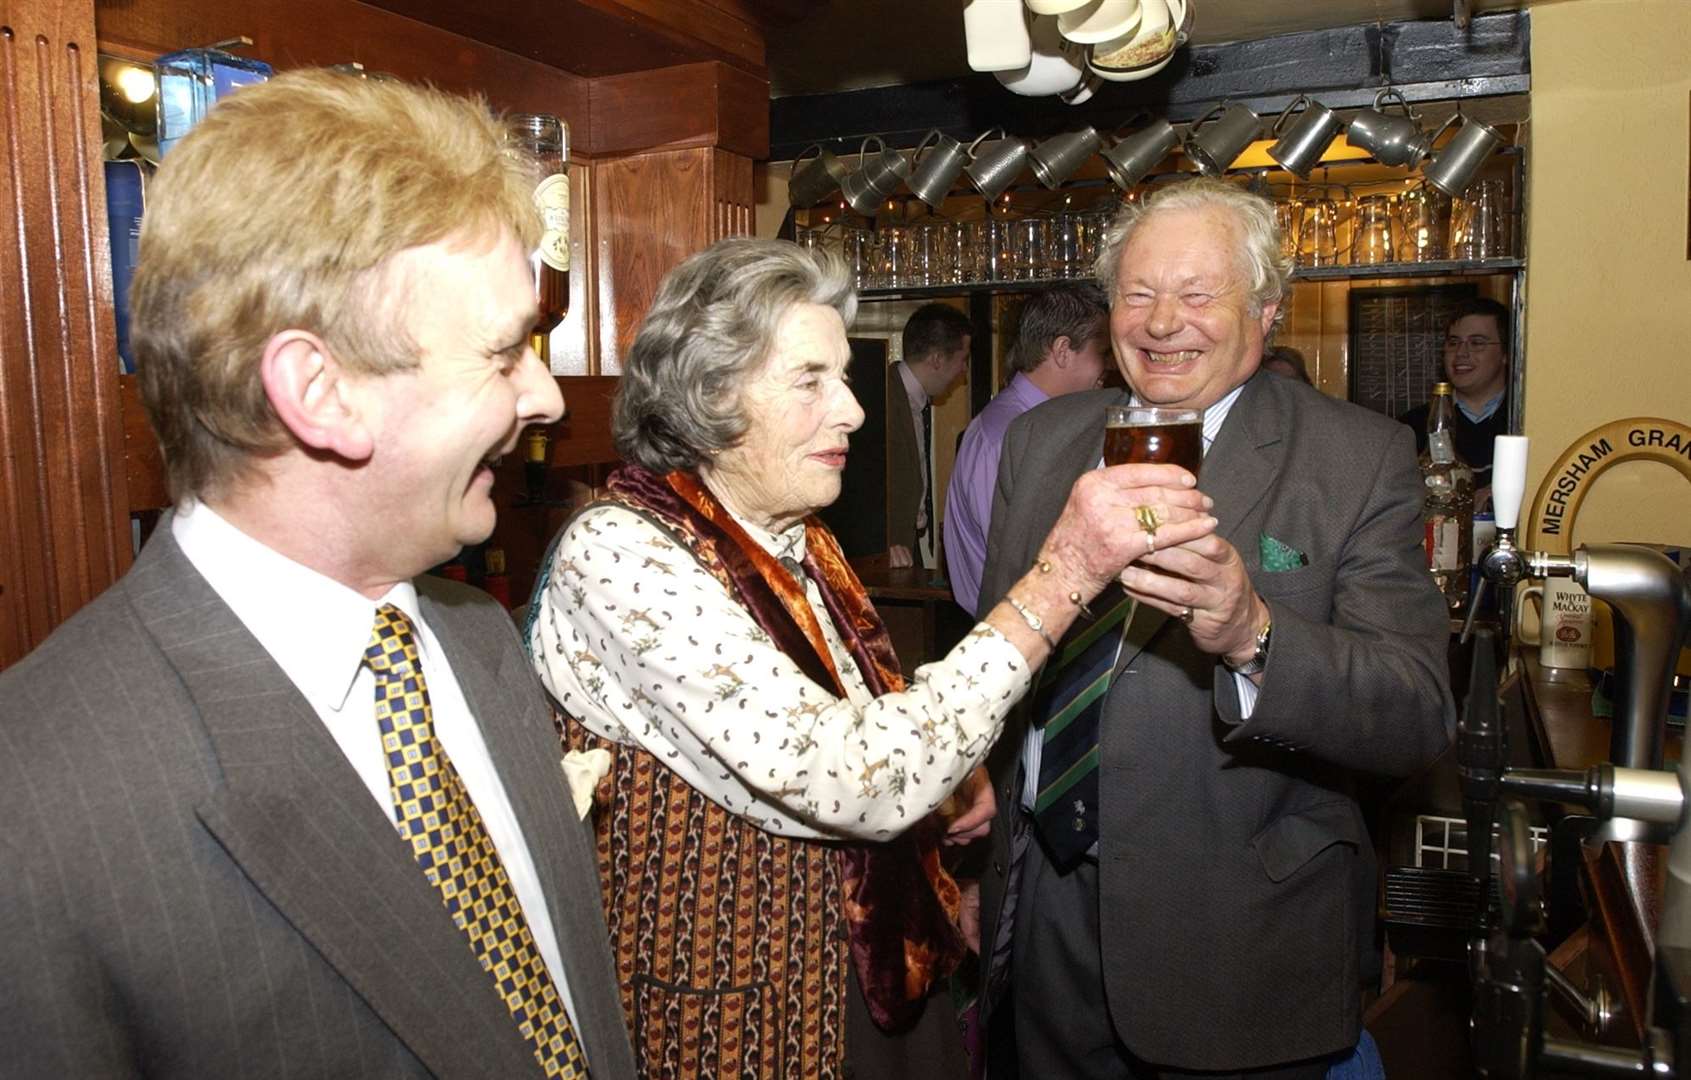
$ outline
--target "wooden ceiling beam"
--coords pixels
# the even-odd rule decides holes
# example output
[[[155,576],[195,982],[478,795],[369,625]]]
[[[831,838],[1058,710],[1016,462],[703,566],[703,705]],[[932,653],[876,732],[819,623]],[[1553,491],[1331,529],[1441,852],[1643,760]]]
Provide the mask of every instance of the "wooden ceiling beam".
[[[750,20],[769,9],[779,13],[785,5],[758,0],[507,0],[503,3],[471,5],[457,0],[366,0],[371,4],[580,76],[592,78],[708,61],[724,62],[763,79],[767,71],[763,28]]]

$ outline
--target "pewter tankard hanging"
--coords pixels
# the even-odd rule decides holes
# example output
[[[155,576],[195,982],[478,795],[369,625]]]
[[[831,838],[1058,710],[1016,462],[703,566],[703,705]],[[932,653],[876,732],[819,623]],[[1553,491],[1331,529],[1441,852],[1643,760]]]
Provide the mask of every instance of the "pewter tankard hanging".
[[[1344,127],[1343,121],[1329,108],[1306,95],[1299,95],[1282,111],[1271,128],[1271,133],[1277,140],[1267,151],[1269,156],[1287,170],[1301,179],[1308,179],[1309,174]],[[1303,114],[1282,134],[1282,128],[1301,103]]]
[[[888,149],[879,136],[871,135],[864,140],[860,152],[860,168],[842,181],[841,189],[853,210],[866,216],[872,216],[882,200],[892,193],[909,173],[909,165],[897,151]],[[869,150],[870,142],[880,149],[872,155]]]
[[[978,138],[971,146],[973,160],[965,171],[971,182],[989,202],[996,199],[1019,177],[1025,166],[1028,153],[1028,142],[1018,137],[1002,137],[994,141],[982,143],[989,131]],[[1002,128],[990,129],[1003,135]]]
[[[1030,164],[1037,178],[1046,188],[1055,189],[1072,176],[1101,146],[1101,138],[1095,128],[1087,126],[1079,130],[1054,136],[1036,145],[1029,154]]]
[[[1165,118],[1155,118],[1143,129],[1120,139],[1101,154],[1113,182],[1123,191],[1130,190],[1154,168],[1180,145],[1179,136]]]
[[[849,167],[830,151],[817,144],[813,144],[801,152],[794,162],[788,188],[788,195],[791,205],[801,208],[813,207],[836,192],[850,171]],[[800,165],[805,155],[814,149],[818,155]]]
[[[1463,125],[1439,153],[1422,171],[1428,184],[1449,195],[1459,196],[1465,191],[1484,162],[1503,142],[1502,136],[1492,127],[1472,118],[1466,118]]]
[[[1186,139],[1186,153],[1204,175],[1223,174],[1260,132],[1260,117],[1242,104],[1222,101],[1191,126]]]
[[[940,208],[956,180],[970,161],[968,152],[959,141],[933,128],[918,145],[912,155],[913,170],[907,182],[909,188],[923,202],[936,211]]]
[[[1387,87],[1376,95],[1373,109],[1362,111],[1351,119],[1347,136],[1349,143],[1363,149],[1381,163],[1390,166],[1412,167],[1426,157],[1436,139],[1451,124],[1450,119],[1430,136],[1422,130],[1415,115],[1399,90]],[[1399,117],[1384,113],[1382,106],[1387,100],[1395,100],[1403,113]]]

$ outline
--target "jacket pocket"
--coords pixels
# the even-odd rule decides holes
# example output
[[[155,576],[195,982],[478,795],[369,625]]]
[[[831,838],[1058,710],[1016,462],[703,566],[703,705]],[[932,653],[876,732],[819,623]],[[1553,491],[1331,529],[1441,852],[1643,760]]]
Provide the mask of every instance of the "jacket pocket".
[[[1323,851],[1335,844],[1345,844],[1357,849],[1366,840],[1354,805],[1347,800],[1322,803],[1282,816],[1264,828],[1250,841],[1269,880],[1276,883],[1284,881],[1300,870]]]
[[[781,1052],[775,1038],[776,1018],[766,1014],[768,982],[716,989],[703,989],[672,985],[641,974],[634,977],[634,1048],[639,1076],[687,1076],[732,1077],[775,1074]]]

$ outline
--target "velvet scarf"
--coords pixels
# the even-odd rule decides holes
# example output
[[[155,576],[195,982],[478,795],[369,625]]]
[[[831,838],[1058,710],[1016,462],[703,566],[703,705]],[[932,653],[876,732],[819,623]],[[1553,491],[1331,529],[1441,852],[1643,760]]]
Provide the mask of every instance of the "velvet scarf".
[[[899,1032],[917,1020],[930,989],[954,970],[966,951],[957,925],[961,894],[939,859],[940,824],[930,817],[890,842],[838,844],[846,882],[846,914],[852,960],[871,1015],[884,1031]],[[781,563],[750,538],[694,473],[678,471],[662,476],[635,465],[623,465],[609,478],[612,495],[710,548],[736,598],[774,641],[814,682],[846,697],[815,615],[801,586]],[[904,682],[885,627],[829,530],[813,516],[806,519],[806,572],[817,584],[831,619],[875,697],[904,689]]]

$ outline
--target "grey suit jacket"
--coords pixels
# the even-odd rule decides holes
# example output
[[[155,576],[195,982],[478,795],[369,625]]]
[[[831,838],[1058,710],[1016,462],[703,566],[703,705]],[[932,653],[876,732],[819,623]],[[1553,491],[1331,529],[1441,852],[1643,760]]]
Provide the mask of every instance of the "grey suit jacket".
[[[1352,1047],[1359,1033],[1359,962],[1371,944],[1375,886],[1371,846],[1352,790],[1355,773],[1406,775],[1444,751],[1455,728],[1446,661],[1448,615],[1424,567],[1418,474],[1411,433],[1401,424],[1261,372],[1249,381],[1203,463],[1200,488],[1214,498],[1220,533],[1238,550],[1271,612],[1274,639],[1255,711],[1241,722],[1234,681],[1214,657],[1199,652],[1178,622],[1145,608],[1135,620],[1104,707],[1100,784],[1101,949],[1108,1001],[1123,1043],[1144,1061],[1196,1070],[1235,1070],[1307,1058]],[[1103,408],[1124,398],[1118,390],[1058,397],[1017,419],[1008,433],[1000,470],[981,599],[985,611],[1028,569],[1078,475],[1101,460]],[[983,925],[994,926],[1001,914],[1010,817],[1019,803],[1018,756],[1027,717],[1013,720],[995,756],[999,806],[991,871],[983,883]],[[1304,553],[1309,564],[1279,573],[1261,569],[1260,539],[1264,534]]]
[[[916,434],[900,364],[892,364],[888,371],[885,391],[887,455],[887,521],[888,545],[901,544],[909,548],[914,559],[920,559],[917,543],[917,521],[925,490],[925,484]]]
[[[469,1077],[542,1075],[505,1007],[396,832],[305,699],[182,554],[165,524],[129,573],[0,679],[0,1076]],[[588,828],[573,814],[558,764],[560,754],[542,695],[506,613],[465,587],[427,579],[418,583],[424,615],[449,656],[540,872],[594,1080],[635,1075],[617,996]]]

